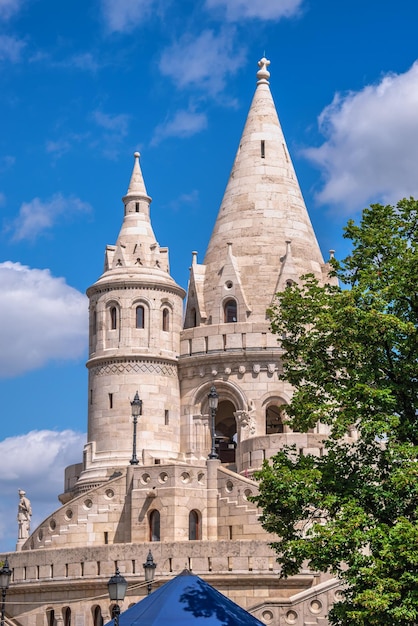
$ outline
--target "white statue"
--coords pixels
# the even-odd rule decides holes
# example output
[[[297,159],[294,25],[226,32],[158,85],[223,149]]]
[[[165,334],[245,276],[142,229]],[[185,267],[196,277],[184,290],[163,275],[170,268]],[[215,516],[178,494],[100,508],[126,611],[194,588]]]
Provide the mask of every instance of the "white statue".
[[[32,512],[30,500],[26,497],[26,493],[23,489],[18,491],[20,499],[18,506],[18,512],[17,516],[18,526],[18,539],[24,539],[28,538],[30,530],[30,523]]]

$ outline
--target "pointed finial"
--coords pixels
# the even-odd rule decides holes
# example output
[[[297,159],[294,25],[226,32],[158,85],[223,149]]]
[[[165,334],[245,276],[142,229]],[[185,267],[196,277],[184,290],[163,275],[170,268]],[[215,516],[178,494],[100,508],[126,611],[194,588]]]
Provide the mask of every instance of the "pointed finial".
[[[132,195],[136,195],[147,196],[147,194],[141,170],[140,163],[140,154],[137,150],[134,154],[134,165],[130,182],[127,193],[127,196]]]
[[[270,61],[264,57],[258,62],[259,69],[260,68],[257,73],[257,80],[258,78],[257,84],[269,84],[270,73],[267,69],[270,64]]]

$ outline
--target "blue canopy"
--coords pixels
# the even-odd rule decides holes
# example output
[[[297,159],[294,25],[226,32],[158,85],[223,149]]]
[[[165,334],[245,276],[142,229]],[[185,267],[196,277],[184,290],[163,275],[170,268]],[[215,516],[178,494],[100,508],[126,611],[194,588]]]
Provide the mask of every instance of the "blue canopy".
[[[187,569],[171,580],[127,610],[120,614],[119,621],[119,626],[178,626],[194,625],[205,626],[264,626],[264,624],[231,600],[196,575],[191,574]],[[114,624],[112,619],[109,625]]]

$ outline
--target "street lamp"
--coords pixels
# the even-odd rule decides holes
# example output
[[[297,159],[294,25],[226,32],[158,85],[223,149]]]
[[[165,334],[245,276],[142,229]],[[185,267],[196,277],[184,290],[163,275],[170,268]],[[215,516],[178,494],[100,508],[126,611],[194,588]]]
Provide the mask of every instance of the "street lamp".
[[[213,384],[208,395],[208,400],[209,406],[211,413],[211,451],[208,457],[210,459],[218,459],[218,455],[215,447],[216,443],[215,438],[215,417],[218,405],[219,396],[214,385]]]
[[[116,603],[112,608],[112,618],[114,621],[114,626],[119,626],[120,607],[118,603],[119,602],[124,600],[127,588],[127,582],[125,578],[121,575],[117,567],[115,574],[109,579],[108,583],[108,587],[109,597],[111,601]]]
[[[137,425],[137,421],[138,417],[142,415],[142,400],[140,399],[137,391],[135,395],[134,399],[131,403],[131,412],[133,420],[133,450],[132,457],[130,461],[130,465],[138,465],[138,461],[136,453],[136,441]]]
[[[156,565],[153,560],[152,554],[150,549],[146,561],[143,565],[145,576],[145,580],[147,583],[148,596],[151,592],[151,588],[154,577]]]
[[[5,609],[6,593],[9,586],[12,571],[9,567],[8,558],[6,557],[4,564],[0,570],[0,586],[2,593],[1,616],[1,626],[4,626],[5,622]]]

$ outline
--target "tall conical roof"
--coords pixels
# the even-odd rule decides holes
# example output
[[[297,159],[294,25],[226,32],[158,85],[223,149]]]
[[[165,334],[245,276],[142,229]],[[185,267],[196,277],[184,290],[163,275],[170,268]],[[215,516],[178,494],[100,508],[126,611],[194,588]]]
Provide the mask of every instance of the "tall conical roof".
[[[104,273],[98,282],[108,279],[111,275],[113,280],[119,276],[121,280],[126,280],[127,275],[140,277],[144,281],[147,276],[149,281],[161,280],[175,284],[169,273],[168,248],[160,248],[155,236],[150,219],[150,210],[151,198],[147,193],[140,165],[140,154],[135,151],[133,169],[127,193],[123,198],[124,206],[124,216],[121,228],[115,246],[107,246],[106,251]]]
[[[252,319],[265,319],[265,312],[275,292],[283,263],[290,246],[292,254],[293,280],[296,272],[299,276],[310,271],[322,278],[323,260],[290,157],[269,86],[269,61],[264,58],[259,61],[256,90],[248,115],[235,160],[205,257],[205,301],[207,313],[211,316],[211,309],[218,306],[212,285],[219,283],[219,278],[226,260],[229,245],[232,241],[232,253],[239,271],[243,291],[248,301]]]

